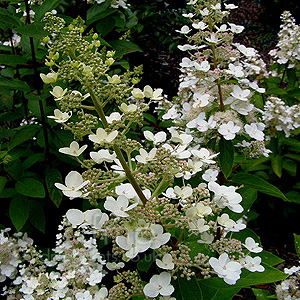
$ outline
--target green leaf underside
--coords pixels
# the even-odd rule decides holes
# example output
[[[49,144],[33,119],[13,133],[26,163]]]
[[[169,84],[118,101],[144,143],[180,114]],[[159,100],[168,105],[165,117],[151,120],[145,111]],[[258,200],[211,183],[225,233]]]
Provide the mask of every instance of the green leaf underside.
[[[17,192],[25,196],[36,198],[44,198],[45,196],[45,190],[43,184],[39,181],[35,179],[31,178],[24,178],[19,181],[17,181],[15,187]]]

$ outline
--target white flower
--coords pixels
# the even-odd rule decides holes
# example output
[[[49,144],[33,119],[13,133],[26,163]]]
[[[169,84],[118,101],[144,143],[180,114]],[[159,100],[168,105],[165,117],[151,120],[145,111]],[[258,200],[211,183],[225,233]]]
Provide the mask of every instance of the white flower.
[[[151,149],[151,151],[149,153],[145,150],[142,147],[139,151],[140,155],[136,155],[135,160],[143,164],[147,164],[150,161],[154,160],[154,158],[156,154],[157,149],[155,148]]]
[[[127,113],[132,113],[136,111],[137,110],[137,106],[134,104],[132,104],[128,105],[124,103],[122,103],[120,107],[119,105],[119,108],[122,112],[126,114]]]
[[[242,66],[236,66],[230,63],[229,66],[229,70],[226,70],[227,73],[232,75],[236,77],[243,77],[244,75],[243,69]]]
[[[187,145],[193,140],[193,136],[185,133],[179,134],[175,129],[172,133],[172,135],[171,140],[175,143],[180,143],[182,145]]]
[[[181,30],[175,30],[175,31],[180,33],[183,34],[187,34],[192,30],[186,25],[185,25],[181,27]]]
[[[239,132],[241,128],[240,126],[235,125],[233,121],[229,121],[226,125],[226,123],[221,125],[218,129],[218,132],[223,135],[223,137],[227,140],[233,140],[235,137],[237,132]]]
[[[255,123],[251,123],[250,125],[248,124],[245,125],[245,130],[250,137],[255,139],[259,141],[263,141],[264,139],[264,135],[263,131],[259,129],[259,127],[264,128],[264,124],[260,123],[259,124]]]
[[[163,144],[162,147],[170,151],[172,156],[174,156],[179,159],[185,159],[190,157],[191,155],[190,151],[185,149],[187,148],[187,145],[180,145],[176,147],[173,149],[171,145],[167,144]]]
[[[163,99],[162,94],[163,90],[161,89],[155,89],[153,92],[153,89],[148,85],[147,84],[144,88],[143,92],[145,96],[145,97],[155,100],[159,100]]]
[[[228,29],[226,24],[223,24],[219,27],[218,28],[215,24],[215,28],[217,29],[217,32],[226,32]]]
[[[211,8],[214,10],[220,10],[221,8],[221,3],[217,3],[216,5],[211,4]]]
[[[50,118],[54,119],[54,121],[58,123],[62,123],[66,122],[70,117],[71,119],[72,113],[72,111],[68,112],[62,112],[58,109],[55,109],[54,112],[54,116],[48,116],[48,118]]]
[[[165,132],[161,131],[155,134],[155,135],[150,131],[147,130],[143,132],[144,135],[147,140],[151,141],[156,145],[165,141],[167,136]]]
[[[172,270],[174,269],[174,265],[171,254],[168,253],[163,256],[162,260],[156,259],[156,263],[159,268],[167,270]]]
[[[63,194],[71,199],[77,198],[82,196],[82,191],[79,191],[90,182],[89,180],[85,181],[83,181],[83,179],[81,175],[76,171],[72,171],[66,176],[65,181],[66,186],[60,183],[56,183],[54,184],[58,189],[62,190]]]
[[[138,203],[135,203],[129,206],[128,207],[129,203],[128,199],[126,196],[120,195],[116,201],[113,197],[107,196],[104,204],[104,208],[107,210],[112,212],[115,216],[120,217],[127,217],[130,215],[127,213],[126,212],[132,209],[138,205]]]
[[[205,16],[209,15],[210,12],[209,11],[207,7],[206,7],[202,10],[200,10],[200,14],[203,16]]]
[[[134,88],[131,93],[132,93],[133,97],[137,99],[143,99],[145,96],[143,92],[142,93],[141,89],[137,88]]]
[[[57,81],[58,75],[57,73],[49,73],[46,75],[41,73],[40,76],[44,83],[46,84],[55,83]]]
[[[291,269],[285,268],[284,269],[284,273],[290,275],[291,275],[299,271],[300,269],[300,267],[292,266],[294,267],[289,268]]]
[[[94,270],[87,279],[87,280],[89,284],[89,285],[94,286],[98,283],[100,283],[101,282],[104,275],[103,273],[98,270]]]
[[[193,98],[195,102],[193,105],[193,108],[198,108],[207,106],[209,103],[210,95],[208,94],[204,94],[197,92],[195,94],[194,92]]]
[[[110,150],[105,149],[101,149],[97,152],[90,152],[90,156],[94,162],[95,161],[98,164],[102,163],[104,161],[111,163],[115,160],[117,156],[116,155],[114,151],[111,155],[109,151]]]
[[[66,216],[68,220],[74,227],[77,226],[81,225],[82,223],[86,223],[91,226],[95,228],[100,230],[105,222],[109,219],[107,214],[103,213],[102,213],[100,209],[94,209],[83,212],[77,209],[69,209],[66,214]]]
[[[211,244],[212,243],[214,239],[214,235],[210,234],[207,232],[203,232],[200,237],[202,238],[196,242],[200,243],[209,244]]]
[[[96,130],[96,134],[91,134],[89,135],[89,139],[93,142],[99,144],[106,143],[110,143],[117,137],[118,133],[118,131],[116,130],[113,131],[108,134],[107,133],[103,128],[99,128]]]
[[[76,293],[75,297],[76,299],[77,300],[93,300],[93,298],[91,294],[90,295],[90,291],[86,291],[84,292],[80,292]]]
[[[242,245],[244,246],[251,252],[255,253],[259,253],[263,251],[263,248],[259,246],[259,243],[256,243],[254,239],[250,237],[247,237],[245,241],[245,244]]]
[[[235,284],[238,279],[240,278],[241,270],[242,267],[241,264],[235,261],[231,261],[226,253],[222,253],[218,259],[213,257],[209,258],[209,263],[217,274],[219,278],[223,278],[226,283],[231,285]]]
[[[217,38],[215,33],[211,33],[210,37],[207,37],[205,38],[209,43],[216,44],[218,43],[222,40]]]
[[[260,88],[257,83],[258,82],[249,82],[249,87],[250,87],[256,91],[260,93],[265,93],[266,89],[265,91],[265,88]]]
[[[157,249],[161,247],[161,246],[165,244],[170,240],[171,234],[169,233],[165,233],[163,232],[163,228],[161,225],[157,224],[151,224],[149,227],[151,234],[152,235],[150,248],[153,249]]]
[[[113,112],[113,114],[112,112],[108,118],[106,115],[106,119],[109,124],[112,124],[113,121],[117,121],[121,120],[122,116],[121,114],[117,112]]]
[[[192,188],[190,186],[186,186],[181,188],[179,186],[175,186],[174,189],[174,193],[180,197],[181,199],[185,199],[191,196],[193,192]]]
[[[217,220],[218,224],[226,228],[230,228],[235,225],[235,222],[231,219],[230,219],[228,214],[223,213],[221,216],[217,217]]]
[[[107,76],[108,82],[112,84],[117,84],[121,83],[121,80],[119,76],[115,74],[115,75],[112,76],[112,77],[108,75]]]
[[[230,29],[232,32],[237,34],[242,32],[244,30],[244,26],[238,25],[236,25],[232,23],[227,23],[229,24],[231,28]]]
[[[191,230],[195,230],[199,232],[200,233],[202,233],[209,230],[209,225],[207,225],[205,220],[203,219],[200,219],[196,220],[190,220],[188,223],[189,226]]]
[[[194,65],[196,69],[200,71],[207,72],[210,68],[210,63],[207,61],[202,61],[200,64],[196,62],[194,62]]]
[[[124,183],[126,184],[121,184],[117,186],[116,185],[115,191],[117,195],[123,195],[127,197],[129,199],[131,199],[137,196],[136,192],[133,187],[130,183]]]
[[[243,264],[244,268],[245,268],[251,272],[264,272],[265,268],[261,265],[261,257],[258,256],[253,258],[250,256],[246,256],[243,262]]]
[[[165,120],[178,118],[177,117],[180,115],[178,113],[175,105],[174,105],[167,111],[168,112],[161,117]]]
[[[151,243],[151,241],[141,241],[139,237],[139,232],[135,231],[129,231],[127,237],[121,236],[117,236],[116,239],[116,244],[121,248],[126,251],[125,253],[126,257],[130,258],[131,259],[135,257],[138,253],[146,251],[150,247]]]
[[[209,169],[208,168],[202,176],[203,180],[207,181],[208,182],[213,182],[217,180],[217,177],[219,173],[218,170]]]
[[[248,101],[248,98],[250,94],[250,90],[246,89],[247,90],[242,90],[238,85],[234,85],[233,89],[233,93],[232,91],[231,94],[233,97],[242,101]]]
[[[196,29],[204,30],[205,29],[209,26],[208,25],[202,21],[201,21],[197,23],[193,23],[192,26],[193,27]]]
[[[100,290],[95,293],[93,300],[107,300],[108,298],[107,299],[108,295],[108,291],[106,287],[102,287]]]
[[[169,188],[164,192],[166,193],[162,193],[165,197],[173,199],[176,199],[178,197],[175,193],[173,188],[169,187],[171,188]]]
[[[122,262],[117,263],[115,262],[107,262],[106,265],[107,268],[112,271],[115,270],[117,270],[122,268],[126,265]]]
[[[178,49],[182,51],[184,51],[193,50],[197,48],[195,45],[186,44],[184,45],[178,45]]]
[[[87,145],[83,145],[83,146],[79,148],[79,144],[75,141],[72,141],[69,147],[60,148],[59,151],[61,153],[77,157],[80,156],[87,147]]]
[[[224,3],[225,7],[225,9],[235,9],[239,7],[233,4],[228,4]]]
[[[192,154],[198,158],[199,158],[201,162],[208,164],[213,164],[217,163],[212,159],[216,157],[217,157],[219,153],[215,154],[211,154],[208,149],[204,148],[199,149],[201,150],[191,150]]]
[[[54,98],[55,101],[61,100],[66,93],[67,91],[67,87],[64,91],[60,86],[55,86],[52,91],[49,92],[54,96],[55,100]]]
[[[171,280],[171,276],[168,272],[163,272],[159,275],[153,275],[149,283],[145,286],[143,290],[144,294],[148,297],[153,298],[157,297],[159,295],[166,296],[170,296],[174,291],[174,287],[170,284]]]
[[[220,186],[218,183],[214,182],[209,182],[208,185],[209,190],[214,192],[215,194],[214,199],[219,207],[222,208],[227,207],[234,212],[239,213],[243,212],[243,207],[239,204],[242,200],[242,196],[238,193],[236,193],[235,188],[234,186],[228,186],[230,187],[224,186]]]
[[[256,50],[254,48],[248,47],[243,46],[245,45],[236,44],[237,49],[243,54],[248,57],[251,57],[256,55]]]

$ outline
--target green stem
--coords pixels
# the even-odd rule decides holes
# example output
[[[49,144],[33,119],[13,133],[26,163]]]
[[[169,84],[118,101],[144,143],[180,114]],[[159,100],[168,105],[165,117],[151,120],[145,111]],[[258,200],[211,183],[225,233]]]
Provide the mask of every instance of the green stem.
[[[155,190],[152,194],[151,198],[148,200],[152,200],[155,196],[156,197],[157,194],[159,190],[165,182],[166,176],[164,176],[159,184]]]

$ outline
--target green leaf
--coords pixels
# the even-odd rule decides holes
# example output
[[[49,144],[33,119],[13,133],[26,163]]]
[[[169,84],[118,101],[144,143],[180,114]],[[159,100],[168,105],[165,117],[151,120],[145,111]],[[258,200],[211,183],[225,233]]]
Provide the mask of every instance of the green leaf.
[[[31,178],[24,178],[19,181],[17,181],[15,187],[17,192],[25,196],[36,198],[44,198],[45,196],[45,190],[43,184],[39,181],[35,179]]]
[[[44,233],[45,233],[45,229],[46,221],[44,212],[42,206],[38,201],[32,200],[30,202],[30,208],[29,219],[32,225],[40,231]]]
[[[241,288],[239,287],[228,285],[224,283],[222,279],[217,278],[213,278],[200,280],[199,283],[202,293],[202,299],[207,300],[230,300],[238,293]],[[219,283],[222,285],[220,286],[219,286],[215,283]]]
[[[231,173],[233,165],[234,157],[234,147],[231,140],[226,140],[222,137],[219,142],[219,152],[220,152],[219,156],[220,166],[223,173],[226,179],[228,178]]]
[[[129,41],[123,40],[114,40],[110,42],[110,44],[116,52],[115,56],[116,58],[120,58],[127,54],[135,52],[143,52],[141,48],[137,45]]]
[[[146,256],[138,262],[137,267],[139,271],[148,272],[148,271],[152,264],[155,260],[156,258],[156,254],[154,250],[152,253]]]
[[[300,260],[300,235],[294,234],[295,248],[297,254]]]
[[[297,162],[300,162],[300,155],[294,154],[286,154],[283,156],[294,160]]]
[[[278,88],[271,88],[267,90],[265,94],[270,95],[270,94],[277,95],[286,95],[287,93],[284,89]]]
[[[27,63],[27,59],[23,56],[10,54],[0,54],[0,64],[8,66],[16,67],[18,65],[23,65]]]
[[[29,168],[39,161],[43,159],[44,155],[43,153],[37,153],[33,154],[29,157],[23,162],[23,166],[24,170],[28,169]]]
[[[145,118],[146,119],[151,122],[155,124],[157,123],[157,122],[156,118],[152,115],[147,113],[143,113],[143,115]]]
[[[28,198],[22,195],[16,195],[12,200],[10,204],[9,211],[9,215],[11,220],[17,231],[20,231],[25,224],[29,216],[29,203]]]
[[[42,5],[38,6],[38,7],[35,13],[34,20],[36,22],[37,22],[41,21],[44,16],[46,12],[49,12],[56,8],[62,1],[63,0],[45,0]]]
[[[300,193],[296,191],[290,191],[286,193],[286,196],[290,202],[300,204]]]
[[[86,24],[89,25],[116,12],[118,10],[110,7],[108,6],[110,5],[109,1],[105,1],[103,4],[97,5],[93,5],[87,12],[87,19]]]
[[[4,188],[7,181],[7,179],[5,177],[1,176],[0,177],[0,194],[2,192]]]
[[[257,299],[258,300],[266,300],[270,299],[272,295],[266,290],[260,289],[252,288],[252,290],[254,294]],[[277,299],[277,297],[274,298]]]
[[[45,177],[46,185],[48,193],[52,202],[57,206],[55,207],[59,207],[62,201],[63,197],[63,195],[61,191],[57,189],[54,185],[54,183],[61,182],[62,182],[62,177],[60,171],[56,168],[49,168],[46,170]]]
[[[242,184],[246,186],[251,187],[259,191],[260,192],[276,197],[283,199],[285,201],[289,201],[288,199],[278,188],[271,184],[266,181],[260,177],[254,175],[242,173],[240,174],[235,175],[232,177],[232,181],[238,184]]]
[[[115,26],[115,21],[114,19],[110,17],[105,17],[107,18],[102,19],[97,23],[96,28],[99,34],[100,33],[103,37],[105,36],[113,30]]]
[[[5,188],[0,194],[0,199],[6,199],[13,198],[14,196],[18,195],[18,194],[15,189],[16,188]]]
[[[16,134],[12,137],[9,147],[10,145],[10,149],[11,149],[28,140],[32,139],[40,129],[40,126],[38,125],[25,125],[27,126],[22,126],[18,128]]]
[[[283,169],[285,169],[291,176],[296,177],[297,173],[297,164],[295,164],[292,160],[288,159],[284,159],[283,162]],[[299,159],[300,161],[300,157],[299,155]]]
[[[276,155],[271,157],[271,165],[274,172],[280,179],[282,175],[282,169],[283,165],[282,158],[280,155]]]
[[[42,23],[33,22],[35,23],[28,24],[24,26],[19,27],[14,29],[16,32],[23,36],[25,35],[26,36],[33,37],[39,39],[41,39],[48,35],[48,31],[47,33],[44,29],[43,30],[44,26]]]
[[[12,178],[16,180],[22,179],[21,178],[23,174],[23,170],[24,172],[23,166],[20,159],[18,158],[11,162],[6,165],[7,169],[7,171]]]
[[[237,190],[240,195],[241,193],[241,195],[243,199],[241,203],[244,209],[242,213],[235,213],[231,211],[230,212],[229,214],[231,219],[232,219],[235,221],[236,221],[242,217],[252,206],[255,201],[256,201],[257,197],[257,190],[253,188],[249,187],[243,187]]]
[[[266,251],[261,252],[254,255],[259,256],[260,256],[262,260],[262,263],[266,264],[272,267],[277,265],[283,262],[284,262],[284,260],[278,257],[270,252]]]
[[[203,299],[208,300],[207,298],[203,298],[201,289],[200,288],[199,284],[194,276],[189,280],[186,279],[181,277],[180,274],[177,274],[177,279],[174,283],[175,291],[172,295],[173,296],[178,300],[199,300]]]
[[[19,18],[17,18],[14,14],[7,10],[2,8],[0,8],[0,24],[1,28],[12,28],[16,26],[20,26],[22,23]]]
[[[27,92],[31,90],[31,88],[26,82],[16,79],[11,79],[5,78],[1,76],[0,79],[0,87],[5,89],[9,89],[20,90]]]

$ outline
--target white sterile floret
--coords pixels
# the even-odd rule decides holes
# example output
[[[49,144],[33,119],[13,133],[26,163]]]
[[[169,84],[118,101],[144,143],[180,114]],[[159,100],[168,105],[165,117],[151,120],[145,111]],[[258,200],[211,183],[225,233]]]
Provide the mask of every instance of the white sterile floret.
[[[168,253],[163,256],[162,260],[156,259],[156,264],[159,268],[167,270],[172,270],[174,269],[174,265],[171,254]]]
[[[202,176],[202,179],[208,182],[215,182],[217,179],[218,174],[219,174],[218,170],[209,169],[208,168]]]
[[[122,195],[120,195],[116,200],[112,197],[108,196],[107,198],[106,196],[106,201],[104,203],[104,208],[107,210],[112,212],[115,216],[120,217],[129,217],[129,214],[125,212],[129,211],[134,208],[139,204],[137,203],[135,203],[129,206],[129,201],[127,197]]]
[[[211,244],[213,241],[215,237],[214,236],[214,235],[207,232],[202,232],[204,233],[201,233],[200,237],[201,239],[197,241],[198,243],[205,244]]]
[[[111,84],[117,84],[121,83],[121,80],[119,76],[115,74],[116,75],[111,76],[107,75],[106,74],[108,82]]]
[[[70,119],[72,115],[72,111],[68,112],[62,112],[58,109],[55,109],[54,112],[54,116],[48,116],[48,118],[54,119],[55,122],[59,123],[63,123],[67,121],[68,121],[69,117]]]
[[[218,224],[226,228],[230,228],[235,225],[235,222],[231,219],[230,219],[228,214],[224,213],[221,216],[217,217],[217,220]]]
[[[116,155],[114,151],[111,155],[109,151],[110,150],[105,149],[101,149],[97,152],[90,152],[90,156],[92,159],[92,160],[98,164],[102,163],[104,161],[111,163],[115,160],[117,156]]]
[[[85,181],[83,181],[83,179],[81,175],[76,171],[72,171],[66,176],[65,181],[65,185],[64,185],[60,183],[56,183],[54,184],[58,189],[62,190],[62,193],[66,196],[70,198],[71,200],[75,198],[81,197],[83,194],[81,190],[86,185],[91,182],[89,180]]]
[[[168,198],[173,199],[179,198],[178,197],[175,193],[173,188],[169,187],[171,188],[169,188],[165,191],[166,192],[161,194]]]
[[[204,94],[197,92],[193,94],[193,100],[195,101],[193,105],[193,108],[198,108],[207,106],[209,104],[209,100],[211,96],[208,94]]]
[[[161,89],[155,89],[153,92],[153,89],[148,85],[147,84],[144,88],[143,92],[145,96],[145,97],[155,100],[159,100],[163,99],[162,94],[163,90]]]
[[[138,88],[134,88],[131,93],[132,93],[132,96],[137,99],[143,99],[145,96],[142,90]]]
[[[186,150],[187,146],[188,145],[179,145],[174,148],[171,145],[167,144],[163,144],[162,147],[170,151],[172,156],[174,156],[179,159],[185,159],[190,157],[191,156],[191,152],[188,150]]]
[[[207,225],[205,220],[204,219],[200,219],[196,220],[194,219],[190,219],[188,223],[190,230],[200,232],[198,233],[202,233],[209,230],[210,229],[209,225]]]
[[[251,272],[264,272],[265,270],[265,269],[261,264],[261,257],[258,256],[253,258],[250,256],[246,256],[242,263],[243,267],[250,271]]]
[[[76,300],[92,300],[93,298],[91,294],[90,295],[90,291],[86,291],[84,292],[77,292],[75,295]]]
[[[235,125],[233,121],[229,121],[228,123],[223,124],[218,128],[218,132],[227,140],[233,140],[238,132],[240,131],[241,127],[236,125]]]
[[[249,82],[249,87],[260,93],[265,93],[266,89],[265,91],[265,88],[260,88],[257,83],[258,82]]]
[[[154,134],[150,131],[147,130],[143,132],[144,135],[147,140],[152,141],[154,145],[156,145],[160,143],[165,142],[167,136],[165,132],[161,131],[155,134]]]
[[[203,16],[208,16],[210,13],[209,9],[206,7],[202,10],[200,10],[200,14]]]
[[[242,200],[242,196],[238,193],[236,192],[236,188],[233,186],[222,186],[215,182],[209,182],[208,185],[209,190],[215,193],[213,200],[217,202],[218,207],[223,208],[227,207],[234,212],[239,213],[243,212],[243,207],[239,204]]]
[[[179,50],[183,51],[194,50],[197,48],[195,45],[186,44],[184,45],[179,45],[177,46]]]
[[[108,144],[112,142],[117,136],[118,135],[118,131],[116,130],[113,131],[108,134],[103,128],[99,128],[96,130],[96,134],[91,134],[88,136],[91,141],[98,144],[108,143]]]
[[[130,259],[134,258],[138,253],[146,251],[150,247],[151,243],[151,241],[147,241],[143,240],[143,242],[139,237],[139,232],[135,231],[129,231],[127,237],[121,236],[117,236],[116,239],[116,244],[121,248],[126,251],[124,255]]]
[[[184,57],[181,62],[180,65],[183,68],[191,68],[195,66],[195,62],[190,59],[191,58]]]
[[[117,270],[122,268],[126,265],[122,262],[117,263],[115,262],[107,262],[106,265],[107,268],[112,271],[115,270]]]
[[[124,103],[122,103],[119,107],[119,108],[122,112],[126,114],[127,113],[131,113],[135,112],[138,108],[135,104],[130,104],[128,105]]]
[[[241,66],[236,66],[230,63],[229,66],[229,70],[226,70],[227,73],[232,75],[236,77],[242,77],[244,76],[243,67]]]
[[[186,186],[181,188],[179,186],[175,186],[174,189],[174,193],[180,197],[181,199],[185,199],[191,196],[193,192],[193,190],[190,186]]]
[[[146,164],[150,161],[154,160],[157,150],[156,148],[151,149],[151,151],[149,153],[145,150],[142,147],[139,151],[140,155],[136,155],[135,159],[136,159],[139,163]]]
[[[231,32],[236,33],[236,34],[240,33],[244,30],[244,26],[238,25],[236,25],[232,23],[228,23],[231,28],[230,27]]]
[[[144,294],[148,297],[153,298],[157,297],[159,295],[166,296],[170,296],[174,291],[174,287],[170,284],[171,282],[171,276],[168,272],[163,272],[159,275],[153,275],[149,282],[143,289]]]
[[[216,44],[220,42],[221,41],[223,40],[218,38],[217,37],[215,33],[211,33],[210,37],[206,37],[205,40],[212,44]]]
[[[235,9],[239,7],[233,4],[228,4],[224,3],[225,7],[225,9],[231,10],[229,9]]]
[[[177,32],[183,34],[188,34],[191,30],[187,25],[183,25],[185,26],[182,26],[180,30],[174,30]]]
[[[72,141],[69,147],[60,148],[59,151],[61,153],[77,157],[81,155],[86,148],[88,147],[87,145],[83,145],[83,146],[79,148],[79,144],[75,141]]]
[[[210,63],[207,61],[203,61],[199,64],[198,62],[194,62],[194,67],[197,69],[195,70],[206,72],[210,69]]]
[[[184,133],[179,134],[176,130],[174,130],[171,135],[171,141],[173,141],[175,143],[180,143],[182,145],[188,145],[193,140],[193,136],[188,134]]]
[[[201,150],[191,150],[191,153],[199,159],[200,159],[201,162],[208,164],[214,164],[216,163],[213,159],[218,156],[219,153],[215,154],[211,154],[208,149],[204,148],[199,149]]]
[[[117,112],[114,112],[110,114],[111,115],[107,117],[106,115],[106,119],[109,124],[112,124],[113,121],[117,121],[121,120],[122,116],[121,114]]]
[[[221,10],[221,3],[217,3],[216,5],[211,4],[211,9],[216,10]]]
[[[299,266],[297,267],[298,266],[294,266],[290,268],[284,268],[284,273],[290,275],[291,275],[299,271],[300,271],[300,267]]]
[[[255,139],[259,141],[263,141],[264,139],[264,135],[263,131],[261,131],[264,129],[264,124],[260,123],[259,124],[255,123],[251,123],[250,125],[248,124],[246,124],[244,128],[246,132],[250,137]],[[260,128],[263,128],[262,130]]]
[[[67,220],[71,223],[73,227],[81,225],[83,223],[85,223],[99,230],[100,230],[105,222],[109,219],[107,214],[106,213],[102,213],[100,209],[94,209],[83,212],[77,209],[69,209],[66,214]]]
[[[165,120],[171,119],[174,119],[180,116],[179,115],[178,113],[175,105],[174,105],[167,111],[168,112],[161,117]]]
[[[149,232],[151,233],[151,241],[150,248],[153,249],[157,249],[161,247],[161,246],[165,244],[170,240],[171,236],[171,234],[169,233],[164,233],[163,231],[163,227],[159,224],[147,224]]]
[[[183,13],[182,16],[187,18],[191,18],[195,15],[193,13],[189,13],[187,14]]]
[[[218,28],[215,24],[215,28],[217,29],[217,32],[225,32],[229,29],[228,28],[226,24],[223,24],[219,27]]]
[[[248,57],[252,57],[256,55],[256,50],[253,48],[244,46],[244,45],[239,44],[235,44],[235,45],[239,51],[243,54]]]
[[[54,100],[56,101],[61,100],[66,93],[67,92],[67,88],[63,90],[60,86],[55,86],[51,92],[50,90],[50,94],[52,94],[53,95],[55,99]]]
[[[46,75],[41,73],[40,76],[41,78],[45,84],[55,83],[57,81],[58,75],[57,73],[51,73],[53,72],[49,73]]]
[[[208,25],[202,21],[201,21],[197,23],[193,23],[192,26],[193,27],[196,29],[204,30],[205,29],[209,26]]]
[[[223,252],[218,259],[213,257],[209,258],[209,263],[217,274],[219,278],[223,278],[223,279],[227,284],[234,285],[239,278],[240,278],[241,270],[242,267],[240,263],[233,261],[229,259],[228,254],[224,253]]]
[[[241,219],[236,222],[234,222],[234,224],[229,228],[227,228],[228,231],[233,232],[238,232],[246,228],[246,226]]]
[[[250,237],[247,237],[245,241],[245,244],[242,245],[244,246],[251,252],[255,253],[259,253],[263,251],[263,248],[259,246],[259,243],[256,243],[254,239]]]
[[[242,101],[248,101],[248,98],[250,94],[250,90],[246,89],[247,90],[242,90],[238,85],[234,85],[233,90],[233,92],[231,92],[231,96]]]
[[[102,287],[100,290],[95,293],[93,300],[108,300],[108,291],[106,287]]]

